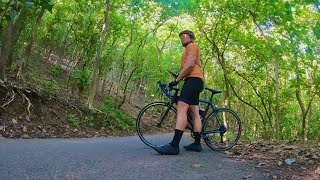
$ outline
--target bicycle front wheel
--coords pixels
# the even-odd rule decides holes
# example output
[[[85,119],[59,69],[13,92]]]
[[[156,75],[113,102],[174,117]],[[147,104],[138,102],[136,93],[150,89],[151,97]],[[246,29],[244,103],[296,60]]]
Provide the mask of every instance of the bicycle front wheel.
[[[203,134],[205,135],[204,140],[208,147],[214,150],[220,151],[225,150],[227,150],[233,147],[238,141],[240,137],[241,133],[241,123],[240,119],[237,114],[233,111],[229,109],[225,108],[222,108],[218,109],[214,109],[213,111],[208,117],[205,121],[203,127]]]
[[[157,145],[167,144],[172,138],[175,127],[176,117],[176,109],[168,104],[164,102],[156,102],[149,104],[142,109],[139,114],[136,121],[136,127],[137,133],[141,140],[147,145],[153,148]]]

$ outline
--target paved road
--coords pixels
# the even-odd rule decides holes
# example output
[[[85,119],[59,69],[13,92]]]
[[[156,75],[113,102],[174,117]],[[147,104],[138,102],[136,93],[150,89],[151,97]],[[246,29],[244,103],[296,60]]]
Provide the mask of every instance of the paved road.
[[[195,179],[242,179],[249,176],[253,179],[266,179],[260,174],[248,166],[235,162],[233,162],[222,154],[211,150],[206,147],[201,153],[189,152],[182,150],[178,156],[171,156],[159,155],[152,149],[143,144],[138,137],[127,137],[117,138],[74,139],[31,139],[27,140],[23,139],[0,139],[0,179],[8,180],[21,179],[85,179],[169,179],[184,179],[182,180]],[[188,139],[184,137],[181,145],[188,144]]]

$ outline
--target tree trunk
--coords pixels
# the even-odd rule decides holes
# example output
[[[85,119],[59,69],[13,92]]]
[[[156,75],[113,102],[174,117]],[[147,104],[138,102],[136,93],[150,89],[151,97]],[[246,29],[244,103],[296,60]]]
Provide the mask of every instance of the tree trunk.
[[[275,83],[276,92],[275,93],[275,99],[276,103],[275,112],[275,116],[276,136],[276,140],[279,140],[280,138],[280,116],[279,103],[280,99],[279,92],[279,60],[277,56],[276,52],[272,46],[270,41],[258,23],[257,23],[255,15],[252,11],[249,10],[249,13],[254,23],[257,27],[268,45],[273,54],[274,64]]]
[[[116,93],[116,97],[118,96],[119,90],[120,85],[123,78],[125,67],[125,56],[126,52],[128,49],[133,43],[133,33],[134,27],[132,23],[130,33],[130,40],[126,47],[125,48],[122,54],[122,57],[121,70],[118,83]]]
[[[31,52],[34,44],[36,40],[37,34],[37,30],[41,22],[41,20],[46,11],[46,9],[42,8],[40,13],[39,14],[37,19],[36,22],[35,26],[33,28],[31,37],[29,43],[26,48],[25,55],[23,58],[17,74],[17,78],[19,78],[25,70],[27,66],[28,61],[31,55]]]
[[[128,102],[129,104],[133,104],[132,103],[131,101],[134,90],[134,88],[132,88],[129,95]]]
[[[220,49],[215,41],[215,39],[210,39],[206,33],[207,32],[203,31],[207,40],[211,43],[213,47],[212,50],[217,54],[217,58],[222,68],[223,72],[224,79],[225,85],[225,95],[224,106],[228,108],[230,108],[230,87],[229,82],[227,69],[226,62],[224,55],[224,51],[225,53],[226,49]],[[235,28],[235,27],[229,30],[227,37],[225,37],[224,41],[225,45],[228,43],[229,37],[232,32]]]
[[[8,66],[9,57],[11,44],[12,33],[13,23],[12,21],[8,21],[6,30],[4,34],[3,33],[2,42],[1,52],[0,61],[0,80],[6,80],[6,69]]]
[[[24,19],[26,16],[28,8],[26,7],[24,7],[20,12],[17,18],[15,19],[12,31],[12,37],[11,42],[12,40],[10,47],[10,52],[8,66],[9,68],[12,65],[13,61],[13,51],[12,51],[18,40],[20,36],[21,30],[23,29],[21,29]]]
[[[302,124],[301,137],[304,141],[305,137],[305,133],[306,121],[306,111],[304,103],[301,96],[300,83],[301,85],[301,75],[299,71],[299,67],[298,54],[295,49],[293,50],[294,56],[294,60],[296,64],[295,68],[296,84],[297,82],[296,92],[295,92],[297,100],[299,104],[301,112]],[[296,47],[296,45],[291,39],[291,43],[295,45],[293,46]]]
[[[223,55],[221,55],[221,63],[224,74],[223,77],[224,75],[225,89],[226,87],[225,98],[225,104],[224,102],[225,107],[230,108],[230,87],[229,83],[227,70],[226,65],[225,59]]]
[[[8,8],[9,10],[11,3],[15,0],[11,0],[8,2],[7,3],[4,10],[3,11],[0,17],[0,38],[2,34],[1,35],[2,31],[3,25],[3,21],[5,18],[7,11],[8,13]]]
[[[103,48],[105,40],[106,33],[109,26],[109,14],[108,16],[110,6],[109,1],[110,0],[106,0],[105,3],[106,8],[104,16],[104,22],[101,34],[100,35],[100,40],[96,54],[95,59],[94,69],[93,72],[93,76],[91,80],[91,83],[88,100],[87,99],[87,104],[89,109],[93,109],[93,105],[95,96],[97,91],[97,88],[99,80],[99,75],[100,61]]]
[[[275,64],[274,70],[275,76],[275,80],[276,96],[276,106],[275,111],[276,115],[275,113],[276,130],[276,139],[279,140],[280,140],[280,120],[279,115],[280,117],[279,103],[280,99],[279,96],[280,98],[279,91],[279,60],[276,58],[274,58]]]
[[[129,83],[134,73],[137,69],[136,67],[135,67],[130,74],[128,80],[127,80],[125,85],[123,94],[123,98],[121,102],[118,107],[118,108],[122,108],[120,107],[125,103],[126,95],[126,91]]]

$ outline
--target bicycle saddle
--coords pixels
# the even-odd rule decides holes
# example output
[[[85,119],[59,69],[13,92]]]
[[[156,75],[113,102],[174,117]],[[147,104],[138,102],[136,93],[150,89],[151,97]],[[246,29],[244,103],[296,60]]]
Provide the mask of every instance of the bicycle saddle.
[[[205,89],[208,90],[214,94],[217,94],[223,92],[220,90],[214,90],[206,87]]]

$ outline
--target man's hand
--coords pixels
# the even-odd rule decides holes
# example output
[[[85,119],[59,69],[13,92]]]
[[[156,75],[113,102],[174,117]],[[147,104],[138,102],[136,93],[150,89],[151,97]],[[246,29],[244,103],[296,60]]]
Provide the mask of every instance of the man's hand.
[[[175,80],[171,82],[167,85],[170,87],[172,87],[178,85],[179,82],[178,82]]]

